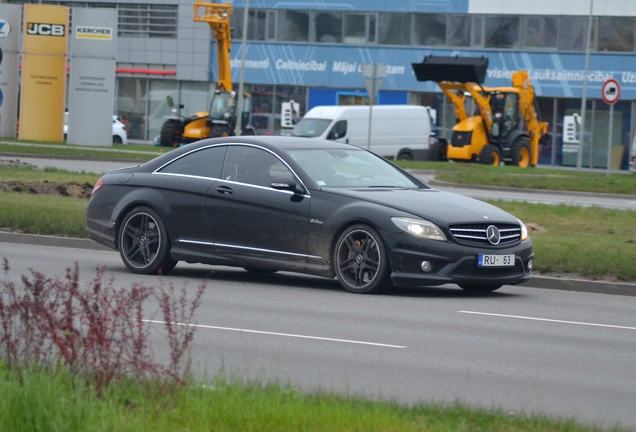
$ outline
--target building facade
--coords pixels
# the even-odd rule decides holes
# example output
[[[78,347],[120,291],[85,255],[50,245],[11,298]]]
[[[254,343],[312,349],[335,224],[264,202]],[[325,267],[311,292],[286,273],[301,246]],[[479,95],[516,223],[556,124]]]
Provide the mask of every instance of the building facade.
[[[280,133],[281,104],[292,100],[300,105],[300,116],[315,105],[368,104],[368,97],[360,70],[362,64],[381,63],[388,67],[378,98],[378,104],[417,104],[435,107],[440,134],[447,134],[456,120],[452,107],[434,83],[416,81],[410,64],[421,62],[426,55],[488,57],[489,63],[485,85],[495,87],[510,86],[513,71],[527,70],[535,88],[541,117],[550,124],[551,142],[542,147],[540,164],[576,166],[577,146],[562,142],[564,117],[580,112],[587,58],[586,113],[586,133],[582,161],[585,167],[606,168],[608,153],[609,106],[601,99],[601,85],[611,77],[620,83],[621,97],[614,107],[610,161],[613,169],[627,169],[627,150],[636,129],[636,1],[630,0],[540,0],[521,2],[494,0],[346,0],[342,2],[257,0],[249,1],[247,29],[243,29],[245,0],[235,0],[233,6],[232,76],[237,90],[241,69],[243,31],[246,37],[244,74],[245,90],[253,95],[254,125],[260,133]],[[130,139],[148,141],[158,134],[165,115],[170,114],[166,95],[184,106],[183,114],[207,110],[217,73],[214,42],[208,25],[193,22],[193,0],[101,0],[80,2],[40,1],[77,7],[106,7],[118,10],[117,87],[115,113],[128,123]],[[592,25],[589,51],[586,47],[589,21]]]

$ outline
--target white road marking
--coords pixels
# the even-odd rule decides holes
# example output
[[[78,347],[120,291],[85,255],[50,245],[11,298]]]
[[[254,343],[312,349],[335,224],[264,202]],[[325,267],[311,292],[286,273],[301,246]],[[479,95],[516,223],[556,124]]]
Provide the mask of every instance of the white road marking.
[[[406,346],[402,346],[370,342],[350,340],[331,338],[312,336],[291,334],[243,329],[204,325],[181,323],[174,323],[177,325],[208,329],[209,329],[244,332],[245,333],[263,334],[267,335],[309,339],[326,341],[348,343],[383,347],[394,348],[407,348]],[[167,324],[164,321],[150,320],[141,320],[148,323]]]
[[[488,313],[469,311],[457,311],[460,313],[482,315],[500,317],[521,319],[539,321],[559,323],[579,325],[600,327],[622,329],[632,330],[636,330],[636,327],[623,326],[603,324],[571,321],[550,319],[531,317],[511,315]]]

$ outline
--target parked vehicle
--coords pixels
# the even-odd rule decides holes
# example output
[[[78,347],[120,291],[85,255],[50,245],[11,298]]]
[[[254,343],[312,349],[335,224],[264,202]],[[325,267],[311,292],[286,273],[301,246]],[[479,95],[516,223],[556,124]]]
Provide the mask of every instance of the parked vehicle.
[[[178,148],[142,165],[111,171],[96,183],[86,211],[86,225],[90,238],[119,251],[124,264],[135,274],[165,274],[174,268],[178,261],[241,267],[251,272],[270,273],[281,270],[337,278],[344,288],[355,293],[377,292],[394,286],[430,286],[453,283],[468,291],[489,293],[505,284],[519,284],[531,279],[534,257],[532,243],[522,221],[492,205],[456,194],[435,190],[382,157],[353,145],[324,140],[276,136],[211,138]]]
[[[418,81],[435,81],[440,88],[453,104],[458,122],[454,127],[450,143],[439,141],[430,151],[430,160],[447,160],[473,162],[498,166],[501,162],[522,167],[537,166],[539,156],[539,147],[548,137],[548,123],[540,121],[533,87],[527,71],[519,71],[512,73],[512,87],[483,87],[489,59],[483,57],[478,58],[447,57],[430,55],[425,57],[422,63],[413,63],[412,67]],[[477,114],[470,117],[466,111],[466,97],[469,93],[477,107]]]
[[[629,157],[629,170],[634,173],[636,174],[636,134],[635,136],[632,143],[631,150]]]
[[[431,120],[430,109],[422,106],[406,105],[374,105],[371,114],[371,135],[370,150],[382,156],[390,159],[411,160],[426,160],[431,136]],[[292,131],[292,136],[324,139],[337,141],[367,148],[369,141],[369,106],[317,106],[308,111]]]
[[[112,131],[113,137],[113,143],[120,144],[127,144],[128,142],[127,131],[126,127],[117,116],[113,115],[113,127]],[[64,132],[64,139],[67,139],[68,126],[67,122],[68,116],[68,112],[66,112],[65,115],[63,130]]]

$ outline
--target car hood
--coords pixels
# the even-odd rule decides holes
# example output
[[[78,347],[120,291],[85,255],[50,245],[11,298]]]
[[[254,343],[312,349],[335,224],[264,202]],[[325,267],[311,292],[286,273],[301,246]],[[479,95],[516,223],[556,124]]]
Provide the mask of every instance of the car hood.
[[[509,213],[499,208],[481,201],[458,194],[431,189],[340,189],[328,189],[328,192],[347,196],[353,198],[367,201],[394,208],[423,218],[442,226],[446,226],[461,223],[481,223],[485,222],[518,223],[517,219]]]

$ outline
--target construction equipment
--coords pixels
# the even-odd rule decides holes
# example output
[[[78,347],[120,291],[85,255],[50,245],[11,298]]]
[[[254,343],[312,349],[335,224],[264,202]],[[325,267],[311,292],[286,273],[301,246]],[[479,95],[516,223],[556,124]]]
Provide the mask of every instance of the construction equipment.
[[[488,63],[488,58],[435,57],[431,55],[425,57],[422,63],[413,63],[412,67],[418,81],[435,81],[453,104],[458,123],[452,129],[452,136],[449,143],[442,140],[432,144],[429,149],[429,160],[446,160],[474,162],[490,165],[500,165],[501,162],[522,167],[537,166],[540,146],[548,137],[548,123],[539,121],[534,92],[527,71],[519,71],[512,73],[512,87],[483,87]],[[466,108],[468,94],[476,105],[478,113],[469,117]]]
[[[216,41],[216,46],[218,73],[217,87],[212,98],[209,112],[198,112],[186,117],[179,116],[179,111],[184,105],[175,106],[170,96],[167,102],[175,115],[167,116],[161,130],[160,141],[161,146],[176,147],[183,143],[190,143],[204,138],[235,135],[237,120],[237,96],[232,87],[230,60],[231,38],[231,32],[230,21],[233,8],[230,2],[224,4],[206,3],[200,0],[196,0],[194,4],[194,22],[208,22]],[[255,129],[250,125],[251,105],[251,97],[246,92],[243,96],[243,103],[241,115],[242,135],[255,135]]]

